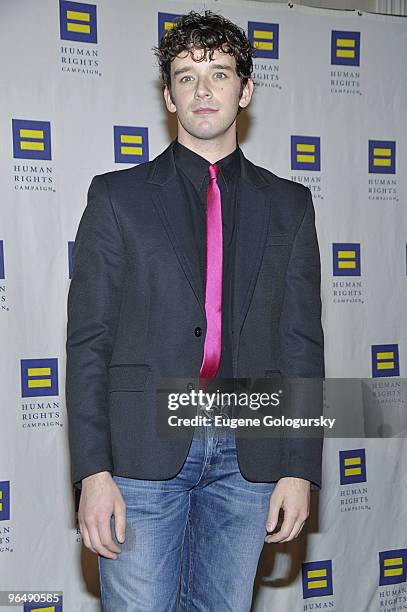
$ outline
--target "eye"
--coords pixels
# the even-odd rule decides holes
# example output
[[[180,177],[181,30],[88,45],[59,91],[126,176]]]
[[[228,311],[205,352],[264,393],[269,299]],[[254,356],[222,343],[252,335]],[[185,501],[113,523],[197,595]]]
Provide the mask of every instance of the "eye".
[[[221,72],[217,72],[216,74],[215,72],[215,77],[219,77],[220,76],[221,78],[217,80],[221,80],[224,78],[222,77],[227,78],[227,75],[225,73]]]
[[[193,78],[189,75],[187,75],[183,77],[180,79],[180,82],[187,82],[183,80],[185,79],[188,79]]]

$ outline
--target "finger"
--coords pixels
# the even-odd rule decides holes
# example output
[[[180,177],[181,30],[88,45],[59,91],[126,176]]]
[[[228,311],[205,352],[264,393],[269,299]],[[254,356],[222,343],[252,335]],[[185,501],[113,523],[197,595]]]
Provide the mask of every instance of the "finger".
[[[284,520],[279,531],[272,535],[267,535],[265,539],[266,543],[280,543],[283,539],[287,538],[292,531],[295,523],[297,519],[297,514],[288,514],[286,511],[284,515]]]
[[[98,532],[101,544],[107,549],[112,552],[116,553],[120,553],[121,549],[119,545],[115,542],[112,535],[112,531],[110,525],[110,521],[101,520],[99,523],[99,527]]]
[[[267,531],[272,532],[276,528],[278,521],[282,500],[278,498],[273,498],[273,493],[270,498],[269,510],[266,525]]]
[[[84,523],[80,522],[79,521],[80,530],[84,543],[85,546],[90,550],[95,553],[96,553],[96,551],[91,544],[88,530]]]
[[[123,505],[116,505],[114,512],[114,521],[116,537],[120,543],[124,543],[125,539],[126,517],[125,505],[123,501]]]
[[[108,558],[113,559],[117,559],[117,553],[111,551],[106,547],[102,543],[99,534],[99,527],[96,523],[91,525],[87,525],[89,533],[90,540],[93,547],[97,553]]]
[[[291,541],[295,539],[297,537],[301,530],[305,522],[306,521],[297,520],[291,532],[288,537],[283,540],[280,541],[280,543]]]

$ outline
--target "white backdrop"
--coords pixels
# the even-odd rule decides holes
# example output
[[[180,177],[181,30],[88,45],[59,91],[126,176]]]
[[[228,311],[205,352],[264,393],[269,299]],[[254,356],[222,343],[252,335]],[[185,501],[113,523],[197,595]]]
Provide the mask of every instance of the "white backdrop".
[[[322,264],[327,377],[370,377],[380,410],[406,410],[400,387],[407,359],[407,336],[404,321],[406,298],[407,20],[352,11],[320,10],[300,6],[243,2],[186,2],[150,0],[146,5],[134,0],[94,0],[92,4],[51,0],[2,0],[0,5],[1,155],[0,303],[2,395],[0,438],[0,589],[62,590],[64,604],[43,609],[54,612],[99,610],[96,557],[83,548],[75,520],[68,454],[64,392],[66,307],[72,242],[86,202],[86,192],[93,176],[156,157],[175,134],[173,120],[168,121],[161,98],[157,67],[151,48],[157,41],[159,26],[190,9],[212,8],[237,22],[257,41],[258,55],[255,60],[256,91],[249,111],[240,117],[239,141],[248,158],[282,176],[307,184],[313,193]],[[255,612],[323,609],[359,612],[407,610],[406,443],[401,439],[330,439],[325,443],[322,493],[313,495],[312,512],[299,542],[264,547],[256,583]]]

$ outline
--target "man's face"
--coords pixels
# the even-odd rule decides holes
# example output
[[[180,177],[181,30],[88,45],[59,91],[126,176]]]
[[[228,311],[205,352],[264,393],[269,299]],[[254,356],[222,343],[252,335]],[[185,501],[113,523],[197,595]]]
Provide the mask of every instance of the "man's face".
[[[176,112],[179,125],[179,130],[187,132],[192,137],[205,140],[215,139],[220,137],[234,127],[239,105],[243,108],[249,104],[253,89],[253,84],[251,80],[245,85],[241,96],[241,81],[236,72],[236,62],[234,57],[219,50],[215,50],[211,61],[208,53],[203,61],[193,61],[203,56],[204,51],[195,49],[192,57],[186,51],[175,57],[171,64],[171,96],[167,85],[164,89],[164,96],[167,108],[171,112]]]

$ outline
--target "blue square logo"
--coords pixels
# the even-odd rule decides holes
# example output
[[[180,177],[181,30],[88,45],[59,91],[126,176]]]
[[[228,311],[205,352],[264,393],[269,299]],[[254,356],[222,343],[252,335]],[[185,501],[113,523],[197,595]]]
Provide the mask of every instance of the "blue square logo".
[[[178,19],[183,15],[170,13],[158,12],[158,42],[159,44],[164,34],[173,28],[176,21]]]
[[[366,472],[366,465],[365,448],[357,449],[339,451],[340,481],[341,485],[351,484],[363,482],[367,481]]]
[[[320,137],[303,136],[291,135],[291,170],[299,170],[320,171],[321,167],[321,156]]]
[[[257,22],[248,21],[248,38],[256,50],[255,57],[262,58],[275,59],[279,59],[279,24],[275,23]]]
[[[398,344],[381,344],[379,345],[372,345],[371,349],[372,363],[372,377],[385,377],[398,376],[400,375],[399,362],[399,355]]]
[[[0,279],[5,279],[5,274],[4,255],[4,247],[3,240],[0,240]]]
[[[407,549],[396,549],[392,550],[379,552],[380,579],[379,586],[399,584],[407,581]]]
[[[331,37],[331,64],[336,65],[341,65],[360,66],[360,32],[350,31],[343,31],[333,30]]]
[[[29,603],[24,605],[23,612],[29,612],[33,611],[38,612],[63,612],[63,599],[62,595],[55,595],[53,601],[51,602],[33,603]]]
[[[60,33],[61,39],[85,43],[97,43],[97,9],[96,5],[69,1],[70,0],[60,0]]]
[[[149,161],[148,128],[131,126],[114,126],[114,145],[115,163],[126,163],[137,164]]]
[[[0,481],[0,521],[10,520],[10,481]]]
[[[396,141],[389,141],[369,140],[369,145],[368,152],[369,158],[368,162],[369,168],[369,173],[388,174],[395,174],[396,170]]]
[[[51,160],[51,126],[49,121],[39,121],[12,119],[13,149],[13,154],[14,158],[46,160]]]
[[[308,562],[302,563],[302,574],[303,598],[319,597],[333,594],[332,567],[332,560],[322,560],[324,561]]]
[[[58,396],[58,358],[44,358],[42,359],[21,359],[21,381],[22,397]]]
[[[333,276],[361,276],[361,258],[360,243],[333,243]]]

